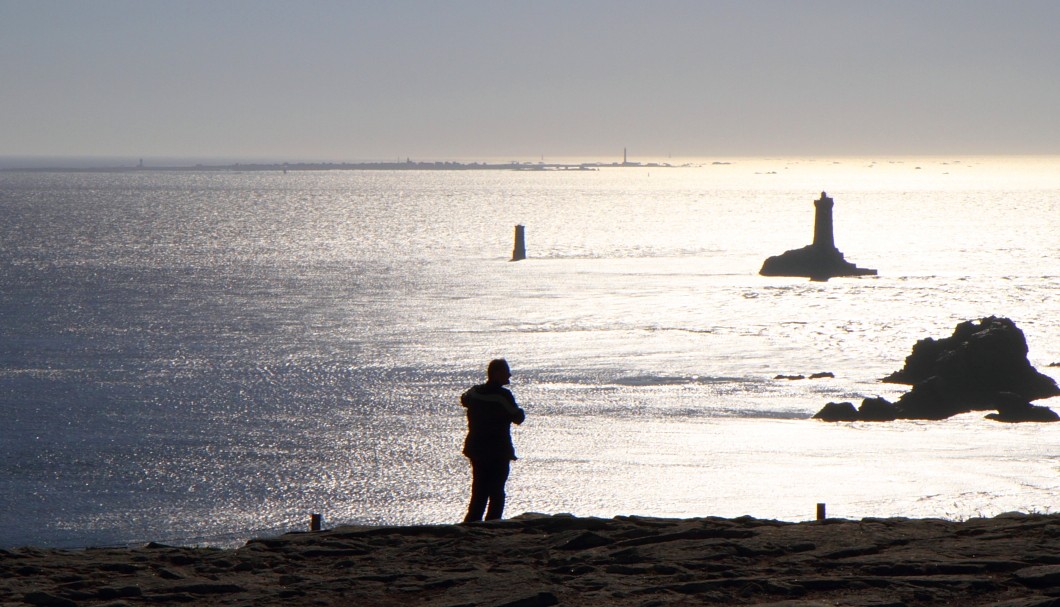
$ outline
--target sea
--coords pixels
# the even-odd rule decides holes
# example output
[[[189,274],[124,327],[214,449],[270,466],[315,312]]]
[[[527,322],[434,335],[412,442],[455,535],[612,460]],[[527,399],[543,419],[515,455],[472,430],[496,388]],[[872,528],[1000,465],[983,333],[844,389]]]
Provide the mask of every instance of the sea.
[[[938,421],[826,423],[810,419],[824,404],[881,396],[893,401],[909,388],[879,381],[901,367],[918,339],[948,337],[958,323],[990,316],[1010,317],[1025,334],[1033,366],[1060,379],[1060,304],[1060,157],[790,158],[673,159],[670,166],[601,166],[594,170],[12,170],[0,172],[0,545],[72,548],[157,543],[233,547],[253,538],[309,529],[310,514],[321,514],[324,526],[454,523],[462,519],[469,494],[469,465],[460,452],[467,424],[458,396],[484,378],[488,360],[506,357],[513,370],[511,388],[528,418],[512,431],[519,458],[511,467],[506,516],[537,512],[586,516],[725,517],[812,520],[823,503],[830,518],[931,517],[960,520],[1011,511],[1054,512],[1060,507],[1060,424],[1003,424],[973,413]],[[758,275],[765,258],[812,242],[815,201],[824,190],[834,199],[834,241],[848,260],[879,275],[815,281]],[[516,225],[525,225],[527,260],[510,262]]]

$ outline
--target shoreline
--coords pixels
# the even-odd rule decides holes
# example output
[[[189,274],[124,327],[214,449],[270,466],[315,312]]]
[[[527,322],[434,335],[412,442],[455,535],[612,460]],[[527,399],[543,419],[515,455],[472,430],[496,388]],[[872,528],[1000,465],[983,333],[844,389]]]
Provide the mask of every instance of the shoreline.
[[[45,549],[29,547],[0,551],[0,604],[27,604],[63,607],[193,603],[199,605],[485,605],[521,607],[612,605],[647,607],[724,604],[812,607],[831,605],[874,607],[950,604],[1008,607],[1054,607],[1060,604],[1060,514],[1007,514],[965,520],[877,518],[788,522],[742,517],[669,518],[621,516],[610,519],[529,513],[511,519],[466,525],[350,526],[250,540],[238,549],[178,547],[152,543],[132,548]]]

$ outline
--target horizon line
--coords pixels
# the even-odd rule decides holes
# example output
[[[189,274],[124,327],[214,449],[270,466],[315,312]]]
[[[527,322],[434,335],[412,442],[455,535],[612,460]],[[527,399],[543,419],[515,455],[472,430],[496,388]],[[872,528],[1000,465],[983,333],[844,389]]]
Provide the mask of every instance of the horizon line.
[[[664,156],[648,155],[622,161],[620,155],[601,160],[599,156],[555,156],[539,155],[531,159],[516,159],[509,156],[484,156],[474,160],[467,157],[446,157],[419,159],[408,156],[398,159],[315,160],[214,156],[147,155],[143,156],[115,155],[20,155],[0,154],[0,170],[156,170],[273,167],[304,168],[311,167],[404,166],[448,165],[465,166],[486,165],[501,168],[505,166],[595,166],[603,167],[656,166],[686,166],[691,162],[712,162],[722,164],[726,161],[751,160],[875,160],[997,158],[1041,158],[1060,157],[1060,153],[982,153],[952,154],[935,152],[920,154],[903,153],[889,154],[722,154]]]

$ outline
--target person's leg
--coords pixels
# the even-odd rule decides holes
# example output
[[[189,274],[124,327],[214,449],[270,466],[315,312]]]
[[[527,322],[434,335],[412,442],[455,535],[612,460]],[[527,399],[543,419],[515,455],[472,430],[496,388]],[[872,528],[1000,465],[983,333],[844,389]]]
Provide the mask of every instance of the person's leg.
[[[463,522],[472,522],[481,521],[486,510],[490,487],[488,484],[489,478],[487,467],[483,462],[478,462],[471,460],[472,474],[472,478],[471,495],[467,513]]]
[[[505,485],[510,472],[510,461],[504,460],[495,463],[491,468],[490,474],[489,497],[488,509],[485,515],[485,520],[496,520],[502,517],[506,497],[505,490]]]
[[[488,480],[481,462],[471,460],[471,502],[467,503],[467,514],[464,518],[464,522],[473,522],[482,520],[482,515],[485,511],[485,502],[490,499],[489,487],[484,483]]]

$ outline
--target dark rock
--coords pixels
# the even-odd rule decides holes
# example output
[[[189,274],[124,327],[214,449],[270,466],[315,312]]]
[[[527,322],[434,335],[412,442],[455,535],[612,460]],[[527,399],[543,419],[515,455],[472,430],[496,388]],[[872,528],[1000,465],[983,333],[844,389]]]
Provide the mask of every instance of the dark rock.
[[[548,571],[558,575],[571,576],[579,576],[594,572],[596,569],[595,567],[583,564],[576,564],[574,565],[566,565],[552,568]]]
[[[575,551],[588,549],[613,544],[613,540],[595,533],[587,531],[579,534],[556,548],[560,550],[570,550]]]
[[[858,410],[859,419],[865,421],[892,421],[898,418],[898,411],[895,405],[887,400],[877,396],[877,397],[864,399]]]
[[[1034,405],[1015,395],[1016,399],[1002,399],[997,405],[998,412],[985,415],[987,419],[1003,422],[1015,423],[1026,422],[1053,422],[1060,421],[1060,415],[1046,407]]]
[[[88,551],[13,549],[18,565],[39,565],[39,573],[29,578],[17,576],[0,555],[0,604],[72,605],[122,607],[133,605],[396,605],[401,604],[498,607],[547,607],[551,605],[625,605],[631,607],[675,607],[689,605],[757,605],[763,607],[900,607],[904,605],[977,605],[999,607],[1060,607],[1060,515],[1012,513],[966,520],[877,518],[790,523],[745,517],[677,519],[624,516],[578,524],[569,517],[554,517],[555,531],[545,531],[534,522],[553,518],[537,515],[494,526],[474,525],[459,539],[394,527],[393,544],[383,536],[370,536],[374,551],[337,560],[304,558],[305,550],[353,547],[364,537],[350,531],[326,531],[316,535],[288,536],[286,549],[262,553],[260,543],[222,552],[187,550],[202,557],[195,568],[224,563],[223,572],[176,582],[162,580],[159,571],[170,565],[168,550],[119,548]],[[573,538],[612,538],[608,546],[575,552],[555,549]],[[124,562],[138,566],[134,574],[107,574],[99,565]],[[244,559],[257,563],[251,576],[235,570]]]
[[[97,566],[100,570],[126,574],[132,574],[137,572],[140,568],[140,567],[127,563],[104,563]]]
[[[464,576],[462,577],[446,577],[425,581],[421,583],[421,588],[425,590],[442,590],[461,585],[473,581],[478,578],[470,576]]]
[[[899,413],[898,417],[905,419],[915,419],[938,420],[944,419],[973,410],[966,399],[960,395],[963,390],[947,377],[933,376],[915,385],[912,390],[901,396],[896,403]]]
[[[833,378],[836,376],[831,372],[820,372],[818,373],[814,373],[810,375],[810,379]]]
[[[23,602],[39,607],[77,607],[77,603],[68,599],[43,592],[31,592],[24,595]]]
[[[1031,567],[1018,570],[1013,574],[1016,579],[1028,586],[1039,588],[1049,588],[1060,587],[1060,565],[1048,565]]]
[[[710,528],[706,529],[692,529],[671,533],[662,533],[654,535],[626,540],[617,543],[616,546],[629,547],[682,541],[726,538],[730,539],[754,537],[755,532],[751,530],[722,528]]]
[[[932,338],[922,339],[915,344],[902,369],[883,379],[887,383],[909,384],[914,387],[892,405],[881,398],[865,399],[859,413],[852,418],[835,416],[850,414],[840,410],[830,411],[831,402],[813,418],[829,421],[888,421],[896,419],[916,419],[939,420],[967,412],[997,409],[999,413],[986,416],[991,419],[1010,422],[1037,421],[1060,421],[1060,417],[1048,408],[1030,405],[1032,400],[1060,395],[1060,391],[1055,380],[1038,372],[1027,360],[1028,348],[1024,334],[1009,318],[989,317],[958,324],[951,337],[937,340]]]
[[[650,560],[635,547],[632,547],[612,553],[611,556],[611,562],[621,564],[629,564],[642,563]]]
[[[1055,380],[1038,372],[1027,360],[1028,348],[1024,334],[1009,318],[989,317],[980,320],[959,323],[951,337],[939,340],[927,339],[917,342],[903,369],[884,379],[885,382],[913,384],[913,389],[897,402],[901,418],[922,419],[941,419],[960,413],[997,408],[1000,403],[1003,408],[1014,408],[1012,415],[1000,417],[1016,420],[1021,412],[1033,416],[1038,412],[1029,411],[1025,405],[1035,399],[1057,396],[1060,392]]]
[[[518,524],[527,529],[551,533],[573,530],[596,530],[609,528],[609,520],[592,517],[579,518],[569,514],[557,514],[553,515],[537,513],[525,513],[503,522],[510,524]]]
[[[845,590],[854,586],[854,581],[850,579],[842,577],[824,576],[808,576],[798,580],[801,586],[809,590],[825,591],[834,590]]]
[[[308,549],[301,552],[301,555],[306,558],[333,558],[349,556],[357,556],[368,553],[370,550],[359,548],[347,548],[343,549],[331,548],[324,548],[320,549]]]
[[[248,572],[258,570],[263,568],[263,566],[260,562],[252,561],[243,561],[233,566],[231,570],[235,572]]]
[[[812,418],[830,422],[849,421],[857,421],[859,418],[858,411],[851,402],[829,402],[816,414]]]
[[[336,537],[347,540],[360,536],[364,537],[381,536],[389,538],[395,538],[406,535],[419,535],[444,538],[461,538],[467,535],[469,527],[462,525],[423,525],[421,526],[395,527],[352,527],[350,531],[336,535]],[[495,521],[486,521],[476,526],[485,527],[508,524],[508,521],[499,520]],[[288,536],[297,536],[299,533],[289,533]]]
[[[880,547],[876,545],[855,545],[846,547],[840,550],[819,554],[820,558],[829,559],[842,559],[859,556],[876,554],[880,552]]]
[[[805,379],[805,375],[785,375],[781,374],[774,377],[775,380],[800,380]]]
[[[162,579],[173,580],[185,579],[185,576],[166,568],[159,567],[156,571],[157,575]]]
[[[637,575],[658,574],[657,567],[664,567],[656,564],[634,565],[629,565],[613,564],[605,567],[605,573],[619,575]],[[669,568],[670,570],[668,574],[672,574],[677,572],[677,568]]]
[[[759,273],[764,276],[808,277],[813,280],[826,281],[831,277],[850,276],[877,275],[877,271],[872,269],[859,268],[854,264],[846,261],[842,253],[835,247],[832,230],[832,209],[835,202],[822,191],[821,198],[814,202],[816,210],[815,215],[814,240],[812,244],[800,249],[790,250],[780,255],[770,257],[765,260]]]
[[[199,561],[195,557],[189,554],[173,554],[168,557],[169,562],[174,565],[181,566],[196,564]]]
[[[139,586],[125,586],[123,587],[106,587],[100,588],[97,592],[98,598],[104,600],[123,598],[137,597],[142,596],[142,592]]]
[[[501,603],[496,607],[550,607],[559,604],[558,598],[552,592],[541,592],[535,595]]]
[[[1034,369],[1027,359],[1028,348],[1024,334],[1010,318],[988,317],[977,321],[969,321],[958,324],[951,337],[938,340],[929,338],[918,341],[907,358],[904,368],[881,380],[887,383],[897,383],[915,386],[934,377],[942,377],[951,383],[943,389],[954,395],[970,399],[975,406],[990,408],[999,393],[1016,393],[1029,401],[1060,395],[1056,381]]]
[[[991,607],[1060,607],[1060,598],[1037,596],[1010,600],[992,604]]]
[[[183,593],[170,593],[166,594],[154,594],[144,598],[145,601],[153,603],[167,604],[182,603],[189,603],[198,602],[197,598],[189,594]]]
[[[759,273],[764,276],[807,277],[815,281],[825,281],[835,277],[877,275],[877,271],[873,269],[859,268],[854,264],[845,260],[844,254],[837,249],[821,249],[811,244],[802,248],[788,251],[766,259]]]
[[[845,597],[841,604],[847,607],[907,607],[907,603],[898,599],[868,596],[853,596],[849,597]],[[755,607],[829,607],[837,603],[815,600],[791,599],[777,602],[763,603],[757,603]]]
[[[289,545],[289,540],[281,538],[254,538],[247,542],[248,547],[260,548],[264,549],[273,550],[281,549]]]
[[[169,592],[180,594],[195,594],[199,595],[216,594],[227,594],[244,592],[245,588],[236,584],[218,583],[194,583],[168,588]]]

